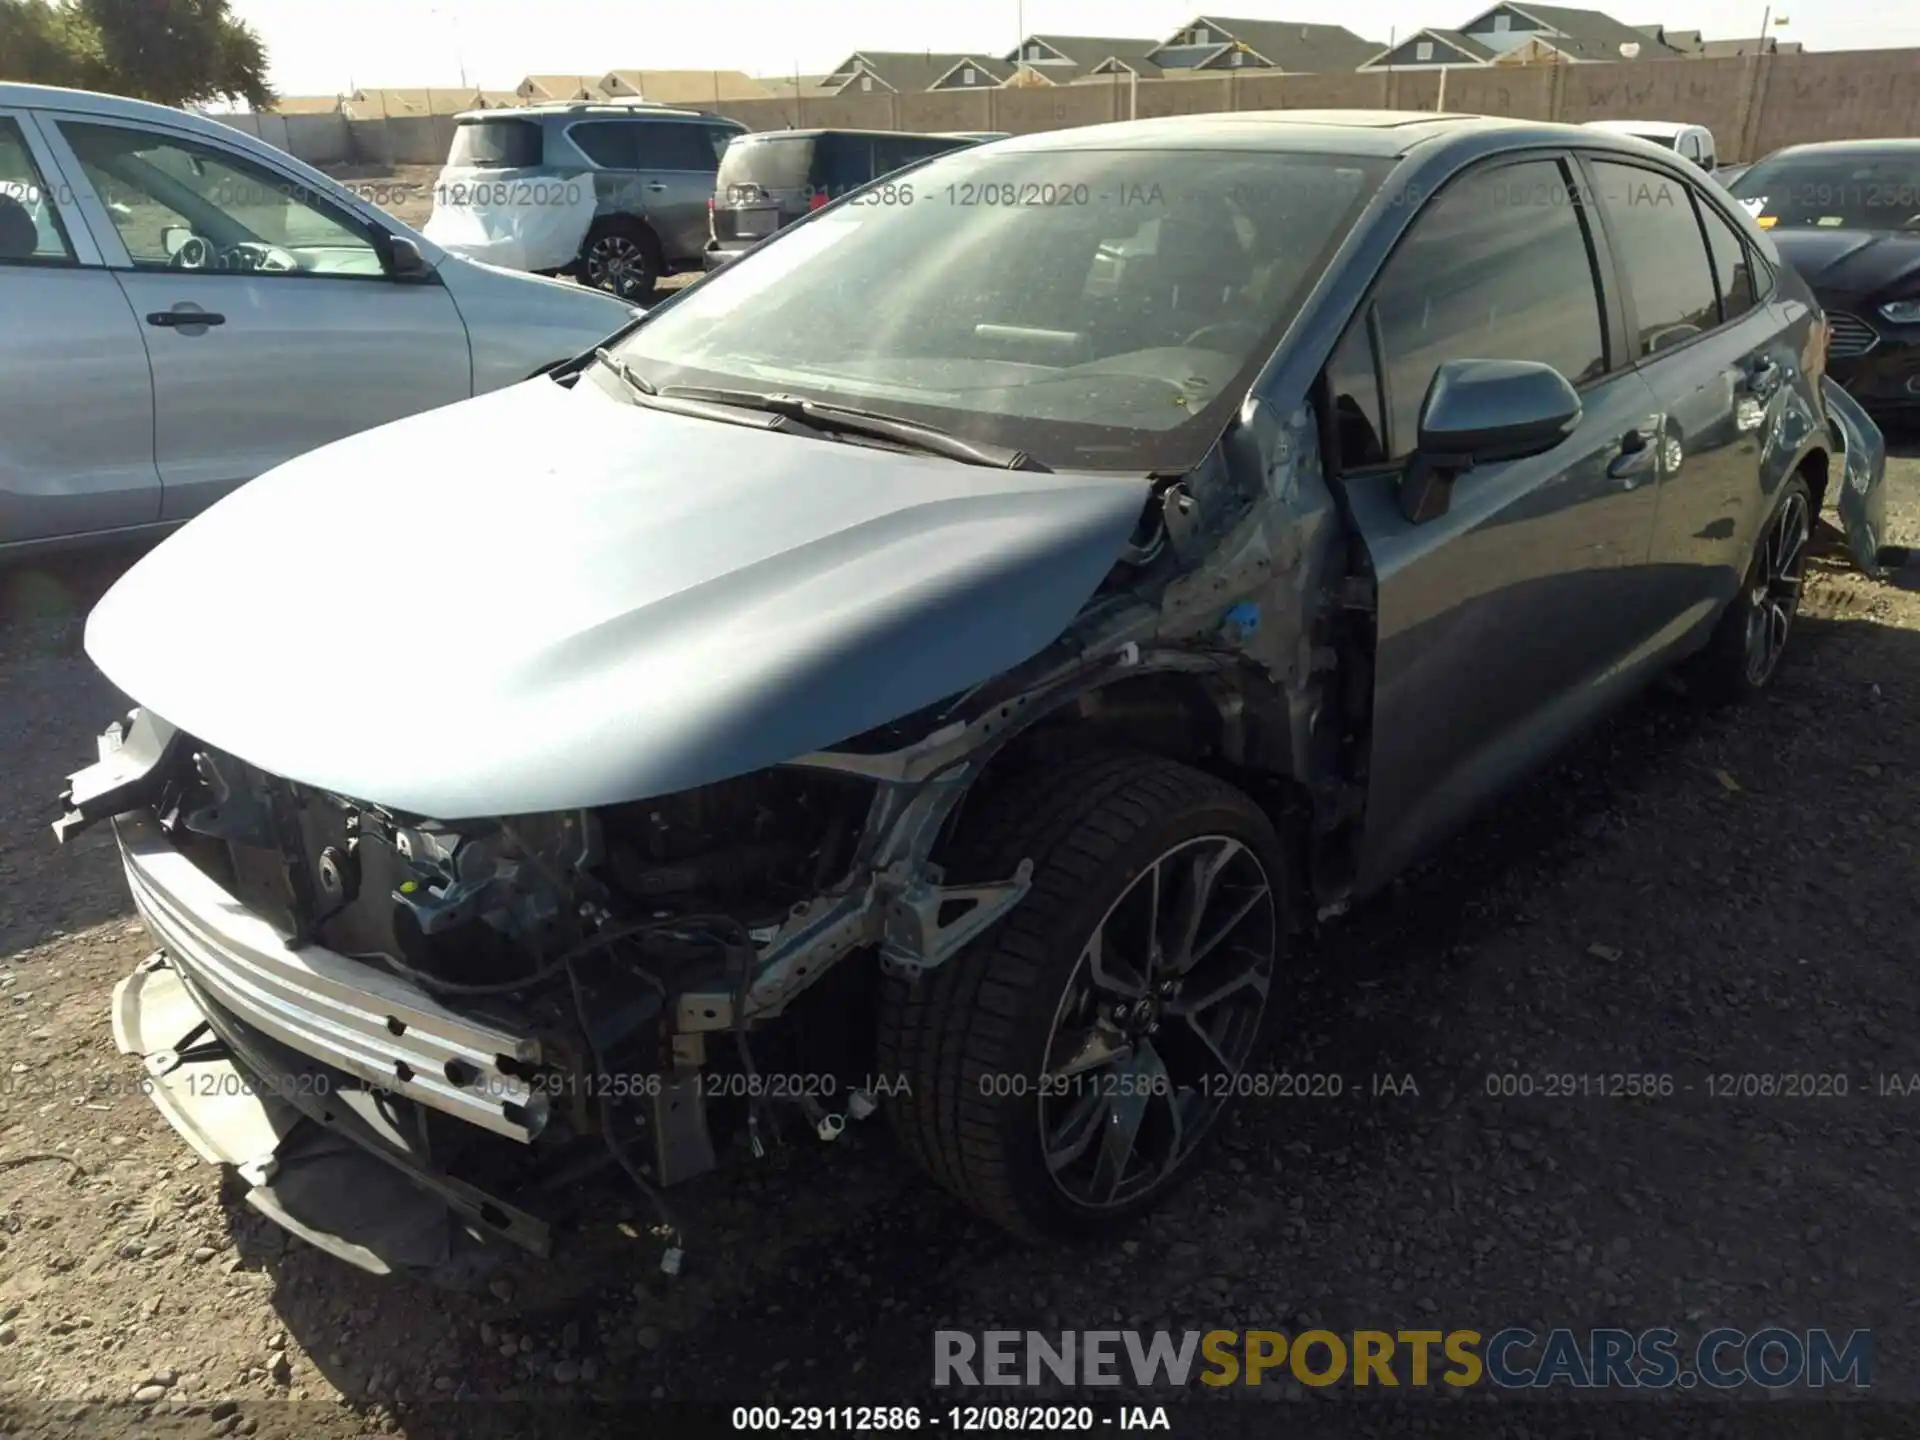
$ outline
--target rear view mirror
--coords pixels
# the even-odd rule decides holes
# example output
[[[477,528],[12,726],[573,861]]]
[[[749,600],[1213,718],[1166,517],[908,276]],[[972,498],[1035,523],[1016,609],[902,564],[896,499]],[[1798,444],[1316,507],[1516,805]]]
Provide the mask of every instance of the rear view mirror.
[[[1529,457],[1552,449],[1574,431],[1582,413],[1581,401],[1568,380],[1550,366],[1532,362],[1485,360],[1457,360],[1443,363],[1436,371],[1421,408],[1417,449],[1399,489],[1404,518],[1417,524],[1447,511],[1455,476],[1476,466]]]

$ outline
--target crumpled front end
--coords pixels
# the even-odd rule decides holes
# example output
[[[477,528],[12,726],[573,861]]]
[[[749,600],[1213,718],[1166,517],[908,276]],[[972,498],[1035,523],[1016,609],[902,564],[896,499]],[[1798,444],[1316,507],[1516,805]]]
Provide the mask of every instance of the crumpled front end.
[[[544,1256],[557,1228],[584,1217],[582,1180],[605,1174],[653,1194],[712,1168],[730,1141],[762,1154],[796,1109],[822,1140],[877,1108],[863,1084],[867,1059],[832,1030],[845,1006],[829,980],[817,1014],[792,1027],[778,1023],[849,958],[907,969],[945,961],[1025,894],[1027,871],[985,885],[947,886],[927,856],[968,770],[950,763],[980,736],[962,724],[913,756],[819,756],[678,795],[593,810],[439,824],[284,781],[197,742],[145,711],[102,736],[100,762],[74,776],[60,833],[111,820],[135,904],[159,948],[114,994],[115,1042],[144,1063],[156,1105],[203,1159],[237,1167],[254,1207],[317,1246],[376,1274],[405,1269],[456,1282],[481,1275],[506,1241]],[[681,1231],[663,1199],[659,1230],[676,1265]]]
[[[1826,376],[1822,379],[1823,396],[1837,452],[1841,459],[1835,503],[1846,534],[1850,553],[1861,570],[1877,578],[1885,570],[1879,554],[1886,534],[1886,441],[1877,424],[1841,385]]]

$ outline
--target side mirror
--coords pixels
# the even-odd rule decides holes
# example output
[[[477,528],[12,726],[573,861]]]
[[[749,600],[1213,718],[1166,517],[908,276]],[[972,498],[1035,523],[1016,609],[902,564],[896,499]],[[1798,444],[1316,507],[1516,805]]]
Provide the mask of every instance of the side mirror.
[[[417,243],[408,237],[394,235],[390,237],[387,244],[387,260],[389,274],[395,278],[408,278],[427,274],[430,268]]]
[[[164,251],[169,258],[176,257],[193,237],[193,232],[190,227],[177,225],[168,225],[163,227],[161,234]]]
[[[1446,512],[1457,475],[1478,466],[1528,457],[1549,451],[1573,433],[1583,410],[1578,396],[1565,377],[1549,366],[1531,361],[1459,360],[1444,362],[1436,371],[1421,407],[1416,451],[1398,488],[1402,512],[1408,521],[1419,524]]]

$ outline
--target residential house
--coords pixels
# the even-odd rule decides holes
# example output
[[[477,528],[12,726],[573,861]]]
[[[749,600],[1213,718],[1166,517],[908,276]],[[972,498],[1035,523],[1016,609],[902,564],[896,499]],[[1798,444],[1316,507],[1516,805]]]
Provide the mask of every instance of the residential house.
[[[1470,19],[1456,30],[1422,29],[1358,67],[1363,70],[1439,68],[1445,66],[1551,63],[1605,63],[1623,60],[1622,45],[1637,46],[1637,59],[1684,58],[1684,53],[1644,27],[1633,27],[1599,11],[1553,6],[1500,3]]]
[[[1345,72],[1360,68],[1383,48],[1379,42],[1368,40],[1339,25],[1202,16],[1194,19],[1148,53],[1146,59],[1166,72],[1205,71],[1254,68],[1296,73]]]
[[[578,75],[527,75],[514,90],[523,103],[534,104],[571,101],[592,101],[606,98],[598,89],[598,77]]]
[[[799,98],[804,99],[832,96],[836,90],[825,85],[826,75],[798,75],[754,77],[774,98],[787,99]]]
[[[725,101],[773,98],[773,92],[753,78],[738,70],[641,70],[615,69],[598,78],[594,87],[607,98],[637,100],[672,105],[718,104]]]
[[[1151,38],[1050,35],[1030,35],[1002,59],[1004,64],[1014,68],[1006,83],[1015,86],[1044,86],[1114,78],[1130,72],[1145,78],[1158,78],[1162,70],[1147,58],[1158,46]]]
[[[1017,72],[1017,66],[999,58],[981,55],[966,57],[927,87],[932,90],[964,90],[996,88],[1009,82]]]
[[[1705,40],[1699,30],[1674,31],[1658,25],[1637,27],[1642,33],[1690,58],[1716,58],[1754,54],[1792,54],[1805,53],[1802,43],[1782,41],[1769,35],[1764,40],[1757,36],[1730,40]]]
[[[517,92],[483,91],[473,88],[367,88],[357,89],[343,98],[341,109],[353,119],[398,118],[457,114],[465,111],[519,103]]]
[[[831,94],[898,93],[925,91],[950,71],[972,57],[959,53],[870,51],[853,53],[821,82]]]

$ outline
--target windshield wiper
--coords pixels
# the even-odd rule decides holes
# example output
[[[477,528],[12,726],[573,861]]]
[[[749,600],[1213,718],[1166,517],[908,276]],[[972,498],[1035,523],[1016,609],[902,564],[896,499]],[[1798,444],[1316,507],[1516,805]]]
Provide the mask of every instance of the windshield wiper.
[[[910,449],[980,466],[1051,474],[1051,468],[1022,450],[966,440],[933,426],[868,410],[823,403],[788,394],[694,386],[670,386],[656,392],[661,398],[742,408],[780,416],[827,434],[857,435],[886,440]]]
[[[639,395],[652,396],[658,393],[656,387],[633,371],[629,365],[605,347],[594,349],[593,358],[611,370],[634,392]]]

